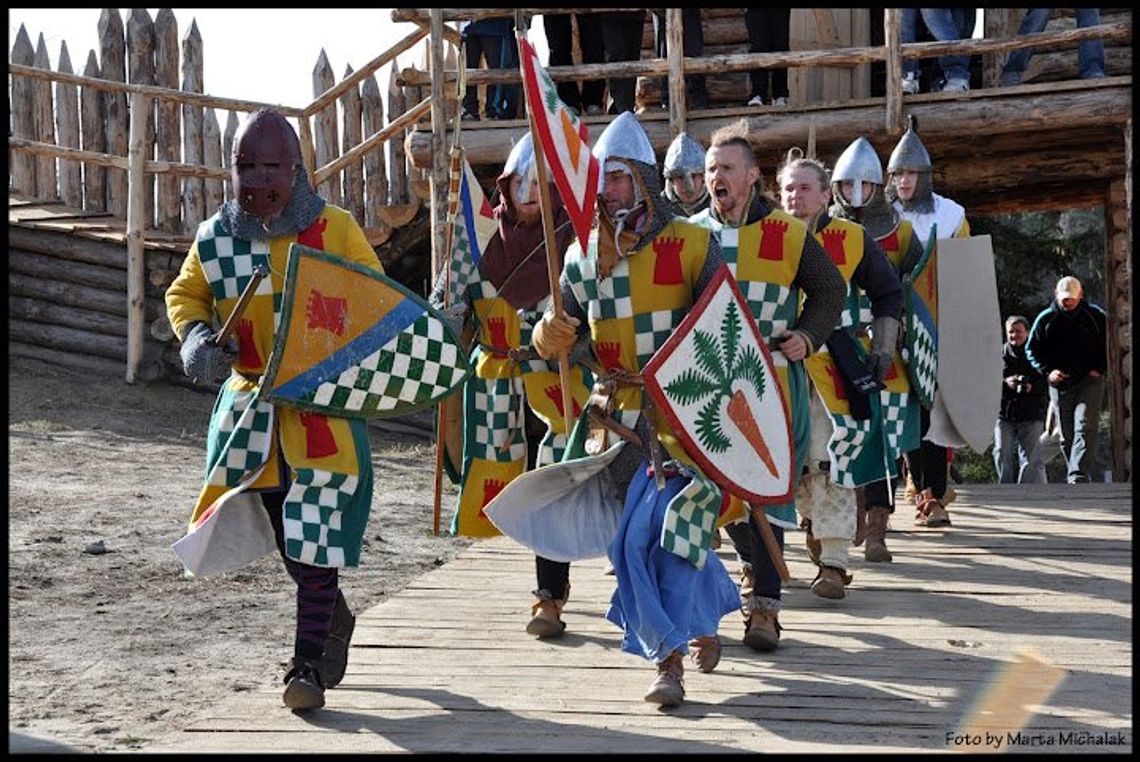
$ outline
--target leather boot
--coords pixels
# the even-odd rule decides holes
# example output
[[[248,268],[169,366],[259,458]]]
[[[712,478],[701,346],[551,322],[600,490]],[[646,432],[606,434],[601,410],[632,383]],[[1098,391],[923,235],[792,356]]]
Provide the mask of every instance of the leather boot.
[[[327,689],[338,685],[345,674],[351,637],[354,631],[355,618],[348,606],[342,592],[338,591],[337,598],[329,634],[327,639],[323,656],[322,671]]]
[[[812,524],[810,519],[804,518],[801,522],[801,528],[805,530],[805,542],[809,555],[810,560],[818,566],[820,562],[820,557],[822,550],[821,542],[816,538],[812,532]]]
[[[820,597],[837,600],[845,598],[845,590],[852,578],[841,568],[828,565],[821,565],[811,586],[812,592]]]
[[[917,505],[916,524],[921,526],[934,527],[947,526],[951,525],[949,514],[943,503],[933,496],[931,489],[925,489],[916,496]]]
[[[684,667],[683,656],[680,651],[675,650],[664,660],[657,664],[657,675],[644,697],[645,701],[659,704],[663,706],[677,706],[682,703],[685,692],[683,681]]]
[[[856,510],[856,531],[853,543],[856,547],[862,544],[866,538],[868,529],[867,524],[867,509],[865,503],[865,491],[861,488],[855,488]]]
[[[560,599],[553,599],[545,590],[535,591],[536,599],[532,607],[532,618],[526,627],[526,632],[539,638],[555,638],[561,636],[565,630],[566,625],[561,619],[561,613],[568,599],[569,587],[567,582],[566,593],[566,598]]]
[[[893,558],[885,543],[885,535],[887,530],[889,518],[888,508],[877,506],[872,506],[867,511],[866,544],[864,548],[864,558],[870,562],[891,562]]]
[[[715,634],[699,636],[691,639],[688,644],[690,648],[690,657],[701,673],[711,673],[719,662],[722,651],[722,645],[718,636]]]
[[[284,705],[293,710],[302,711],[323,707],[325,703],[324,694],[325,686],[319,661],[308,661],[295,657],[290,660],[284,680],[286,686],[283,696]]]
[[[777,612],[754,610],[746,617],[743,641],[745,645],[757,651],[768,652],[776,650],[779,644],[781,627],[778,621]]]

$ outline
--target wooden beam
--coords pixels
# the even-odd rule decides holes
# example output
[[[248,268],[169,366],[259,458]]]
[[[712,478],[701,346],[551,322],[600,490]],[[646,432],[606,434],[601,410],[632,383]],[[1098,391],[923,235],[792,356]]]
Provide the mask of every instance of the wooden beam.
[[[388,140],[394,135],[404,130],[427,112],[434,109],[433,100],[429,97],[408,111],[403,113],[384,128],[372,135],[364,142],[356,146],[336,160],[318,169],[314,174],[314,183],[320,183],[338,171],[359,158],[374,147]]]
[[[1131,115],[1132,95],[1130,78],[1121,78],[1117,85],[1069,88],[1038,86],[1040,95],[1025,95],[1004,90],[965,94],[986,99],[986,108],[980,108],[974,99],[937,94],[907,106],[906,111],[918,117],[927,148],[940,141],[961,143],[963,136],[1025,135],[1083,127],[1090,114],[1097,114],[1097,126],[1123,125]],[[781,109],[779,113],[756,113],[752,110],[714,112],[713,116],[694,116],[687,120],[687,132],[705,142],[712,131],[743,116],[761,141],[762,160],[769,152],[773,157],[790,146],[804,143],[810,122],[814,120],[820,145],[849,143],[852,135],[864,135],[873,142],[890,140],[884,130],[882,103],[875,99],[840,108]],[[469,164],[502,164],[513,142],[524,132],[514,127],[464,130],[464,145]],[[432,149],[427,133],[417,131],[409,134],[405,146],[414,167],[431,167]],[[661,119],[640,118],[655,151],[663,153],[672,138],[663,114]]]
[[[1074,47],[1082,40],[1103,38],[1105,42],[1125,42],[1131,40],[1131,23],[1116,23],[1059,32],[1051,32],[994,40],[979,39],[901,44],[898,51],[901,58],[927,58],[953,54],[972,55],[1034,47],[1039,50]],[[852,47],[821,51],[790,51],[774,53],[748,53],[706,56],[686,59],[683,67],[686,74],[716,74],[765,68],[828,67],[851,67],[886,60],[886,46],[876,47]],[[548,67],[546,71],[554,81],[576,81],[589,79],[642,76],[647,77],[666,77],[670,67],[666,59],[655,58],[635,61]],[[516,84],[522,80],[518,69],[478,69],[466,72],[468,87],[483,84]],[[407,68],[401,71],[400,84],[423,85],[430,83],[430,75],[415,68]],[[454,82],[456,71],[446,71],[445,75],[447,83]]]
[[[353,88],[378,69],[417,43],[428,34],[423,28],[414,31],[383,53],[373,59],[358,71],[346,77],[339,83],[323,93],[303,110],[302,115],[307,117],[318,113],[341,95]]]

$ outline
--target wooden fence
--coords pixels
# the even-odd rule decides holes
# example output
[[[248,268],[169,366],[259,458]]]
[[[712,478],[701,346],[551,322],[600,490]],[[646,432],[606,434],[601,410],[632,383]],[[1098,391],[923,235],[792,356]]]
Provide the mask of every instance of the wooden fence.
[[[12,121],[10,145],[28,145],[24,141],[112,157],[127,157],[130,119],[128,100],[131,90],[113,83],[129,83],[151,96],[141,150],[146,161],[210,168],[211,172],[149,174],[145,179],[145,229],[190,235],[198,223],[232,195],[227,168],[239,112],[247,113],[269,104],[207,97],[174,99],[163,91],[203,95],[203,40],[193,20],[180,42],[177,21],[171,9],[160,9],[153,20],[146,9],[131,10],[125,27],[119,10],[105,8],[98,23],[99,51],[90,50],[82,76],[74,74],[66,42],[61,43],[55,77],[36,76],[50,71],[48,51],[41,33],[34,49],[26,29],[21,24],[10,54]],[[392,130],[376,141],[385,124],[385,99],[372,71],[357,77],[349,65],[334,96],[325,97],[339,82],[323,50],[313,69],[313,105],[305,109],[275,106],[295,121],[315,112],[309,167],[319,175],[318,192],[353,212],[376,244],[409,217],[407,206],[417,207],[426,196],[422,172],[408,166],[401,139],[389,140],[401,130]],[[117,219],[126,220],[128,192],[127,168],[71,153],[58,156],[30,150],[12,152],[9,189],[25,197],[62,202],[88,211],[105,211]],[[389,124],[421,100],[395,83],[397,67],[393,65],[386,89]],[[365,145],[364,136],[370,136],[368,148],[387,142],[387,151],[356,150]],[[400,51],[406,50],[425,35],[414,33]],[[223,130],[218,117],[223,109],[228,111]],[[426,108],[413,119],[427,118]]]

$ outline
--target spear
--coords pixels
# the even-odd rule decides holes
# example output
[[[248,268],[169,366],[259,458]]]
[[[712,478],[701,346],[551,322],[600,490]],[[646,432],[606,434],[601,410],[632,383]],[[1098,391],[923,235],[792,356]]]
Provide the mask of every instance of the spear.
[[[547,169],[541,142],[536,126],[533,108],[525,92],[525,86],[521,86],[519,96],[527,113],[539,184],[539,196],[548,264],[548,279],[554,315],[559,318],[564,317],[559,280],[561,272],[561,263],[555,239],[552,204],[547,177]],[[570,391],[568,351],[563,351],[558,356],[559,377],[562,396],[564,425],[567,435],[571,434],[572,404]],[[525,38],[527,29],[521,9],[515,9],[516,43]],[[519,44],[518,49],[520,65],[524,52]]]
[[[450,306],[450,260],[453,241],[455,220],[457,215],[462,173],[461,117],[466,87],[465,52],[462,42],[458,52],[457,107],[454,128],[454,139],[450,152],[450,163],[445,253],[446,253],[445,271],[444,304],[445,309]],[[445,457],[447,424],[446,405],[456,403],[445,400],[437,408],[437,442],[434,479],[433,534],[439,536],[441,514],[443,462]]]

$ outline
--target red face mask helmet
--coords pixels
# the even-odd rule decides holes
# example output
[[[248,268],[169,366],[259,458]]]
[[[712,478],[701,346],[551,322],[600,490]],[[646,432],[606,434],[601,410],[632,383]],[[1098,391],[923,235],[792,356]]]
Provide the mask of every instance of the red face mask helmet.
[[[281,212],[289,200],[294,179],[294,168],[301,163],[299,141],[289,122],[280,114],[271,110],[260,110],[251,115],[242,126],[235,137],[231,166],[231,172],[235,197],[243,211],[263,221],[271,219]]]

